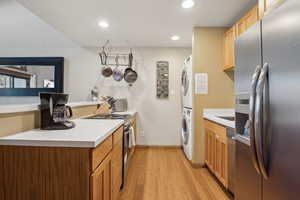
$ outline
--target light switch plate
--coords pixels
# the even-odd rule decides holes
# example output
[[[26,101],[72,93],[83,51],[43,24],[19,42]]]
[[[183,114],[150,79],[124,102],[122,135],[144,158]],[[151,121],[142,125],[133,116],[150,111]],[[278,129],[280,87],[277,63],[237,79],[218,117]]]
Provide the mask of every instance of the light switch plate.
[[[208,74],[206,73],[199,73],[195,74],[195,94],[208,94]]]

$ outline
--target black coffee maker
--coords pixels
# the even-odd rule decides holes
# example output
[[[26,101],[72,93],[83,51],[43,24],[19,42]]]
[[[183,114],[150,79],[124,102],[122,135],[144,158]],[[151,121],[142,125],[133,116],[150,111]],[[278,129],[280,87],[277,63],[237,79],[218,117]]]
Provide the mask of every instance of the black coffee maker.
[[[40,107],[41,121],[41,129],[46,130],[61,130],[74,128],[75,126],[74,122],[68,121],[67,119],[71,118],[73,115],[71,107],[65,105],[67,104],[69,95],[68,94],[58,93],[40,93],[40,99],[41,103]]]

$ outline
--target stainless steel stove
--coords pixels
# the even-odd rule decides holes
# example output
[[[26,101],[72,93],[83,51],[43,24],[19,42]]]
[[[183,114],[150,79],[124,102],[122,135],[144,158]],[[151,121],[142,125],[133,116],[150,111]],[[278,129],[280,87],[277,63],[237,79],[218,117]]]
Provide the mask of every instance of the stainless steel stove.
[[[125,130],[130,129],[131,123],[130,119],[131,119],[132,116],[127,114],[97,114],[99,115],[90,116],[84,119],[105,119],[109,120],[118,119],[124,120],[124,131],[127,131]]]

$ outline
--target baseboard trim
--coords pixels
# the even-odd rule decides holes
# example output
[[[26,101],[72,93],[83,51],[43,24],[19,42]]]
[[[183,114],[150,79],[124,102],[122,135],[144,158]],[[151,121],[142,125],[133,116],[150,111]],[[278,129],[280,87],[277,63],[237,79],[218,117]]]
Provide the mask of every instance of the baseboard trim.
[[[204,168],[205,167],[205,163],[201,164],[203,163],[196,163],[191,160],[190,161],[184,153],[185,157],[190,164],[193,168]]]
[[[140,149],[152,148],[163,149],[182,149],[182,146],[180,145],[136,145],[135,148]]]
[[[196,169],[199,168],[204,168],[205,167],[205,163],[196,163],[189,159],[184,152],[181,152],[185,155],[184,156],[188,162],[189,162],[192,167]]]
[[[192,162],[194,161],[188,160],[192,167],[196,169],[200,168],[204,168],[205,166],[205,164],[197,163]]]

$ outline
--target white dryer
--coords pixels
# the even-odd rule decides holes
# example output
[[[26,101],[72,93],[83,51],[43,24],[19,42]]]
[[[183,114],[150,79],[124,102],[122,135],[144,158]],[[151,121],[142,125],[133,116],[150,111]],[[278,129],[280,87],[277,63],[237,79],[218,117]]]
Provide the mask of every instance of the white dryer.
[[[191,108],[193,107],[193,87],[192,89],[193,84],[193,80],[192,61],[192,56],[190,56],[186,59],[185,59],[183,68],[182,72],[181,81],[182,101],[182,107]]]
[[[193,124],[193,114],[192,109],[188,108],[183,108],[182,128],[182,139],[183,149],[186,156],[189,160],[192,160],[193,148],[194,143]]]

